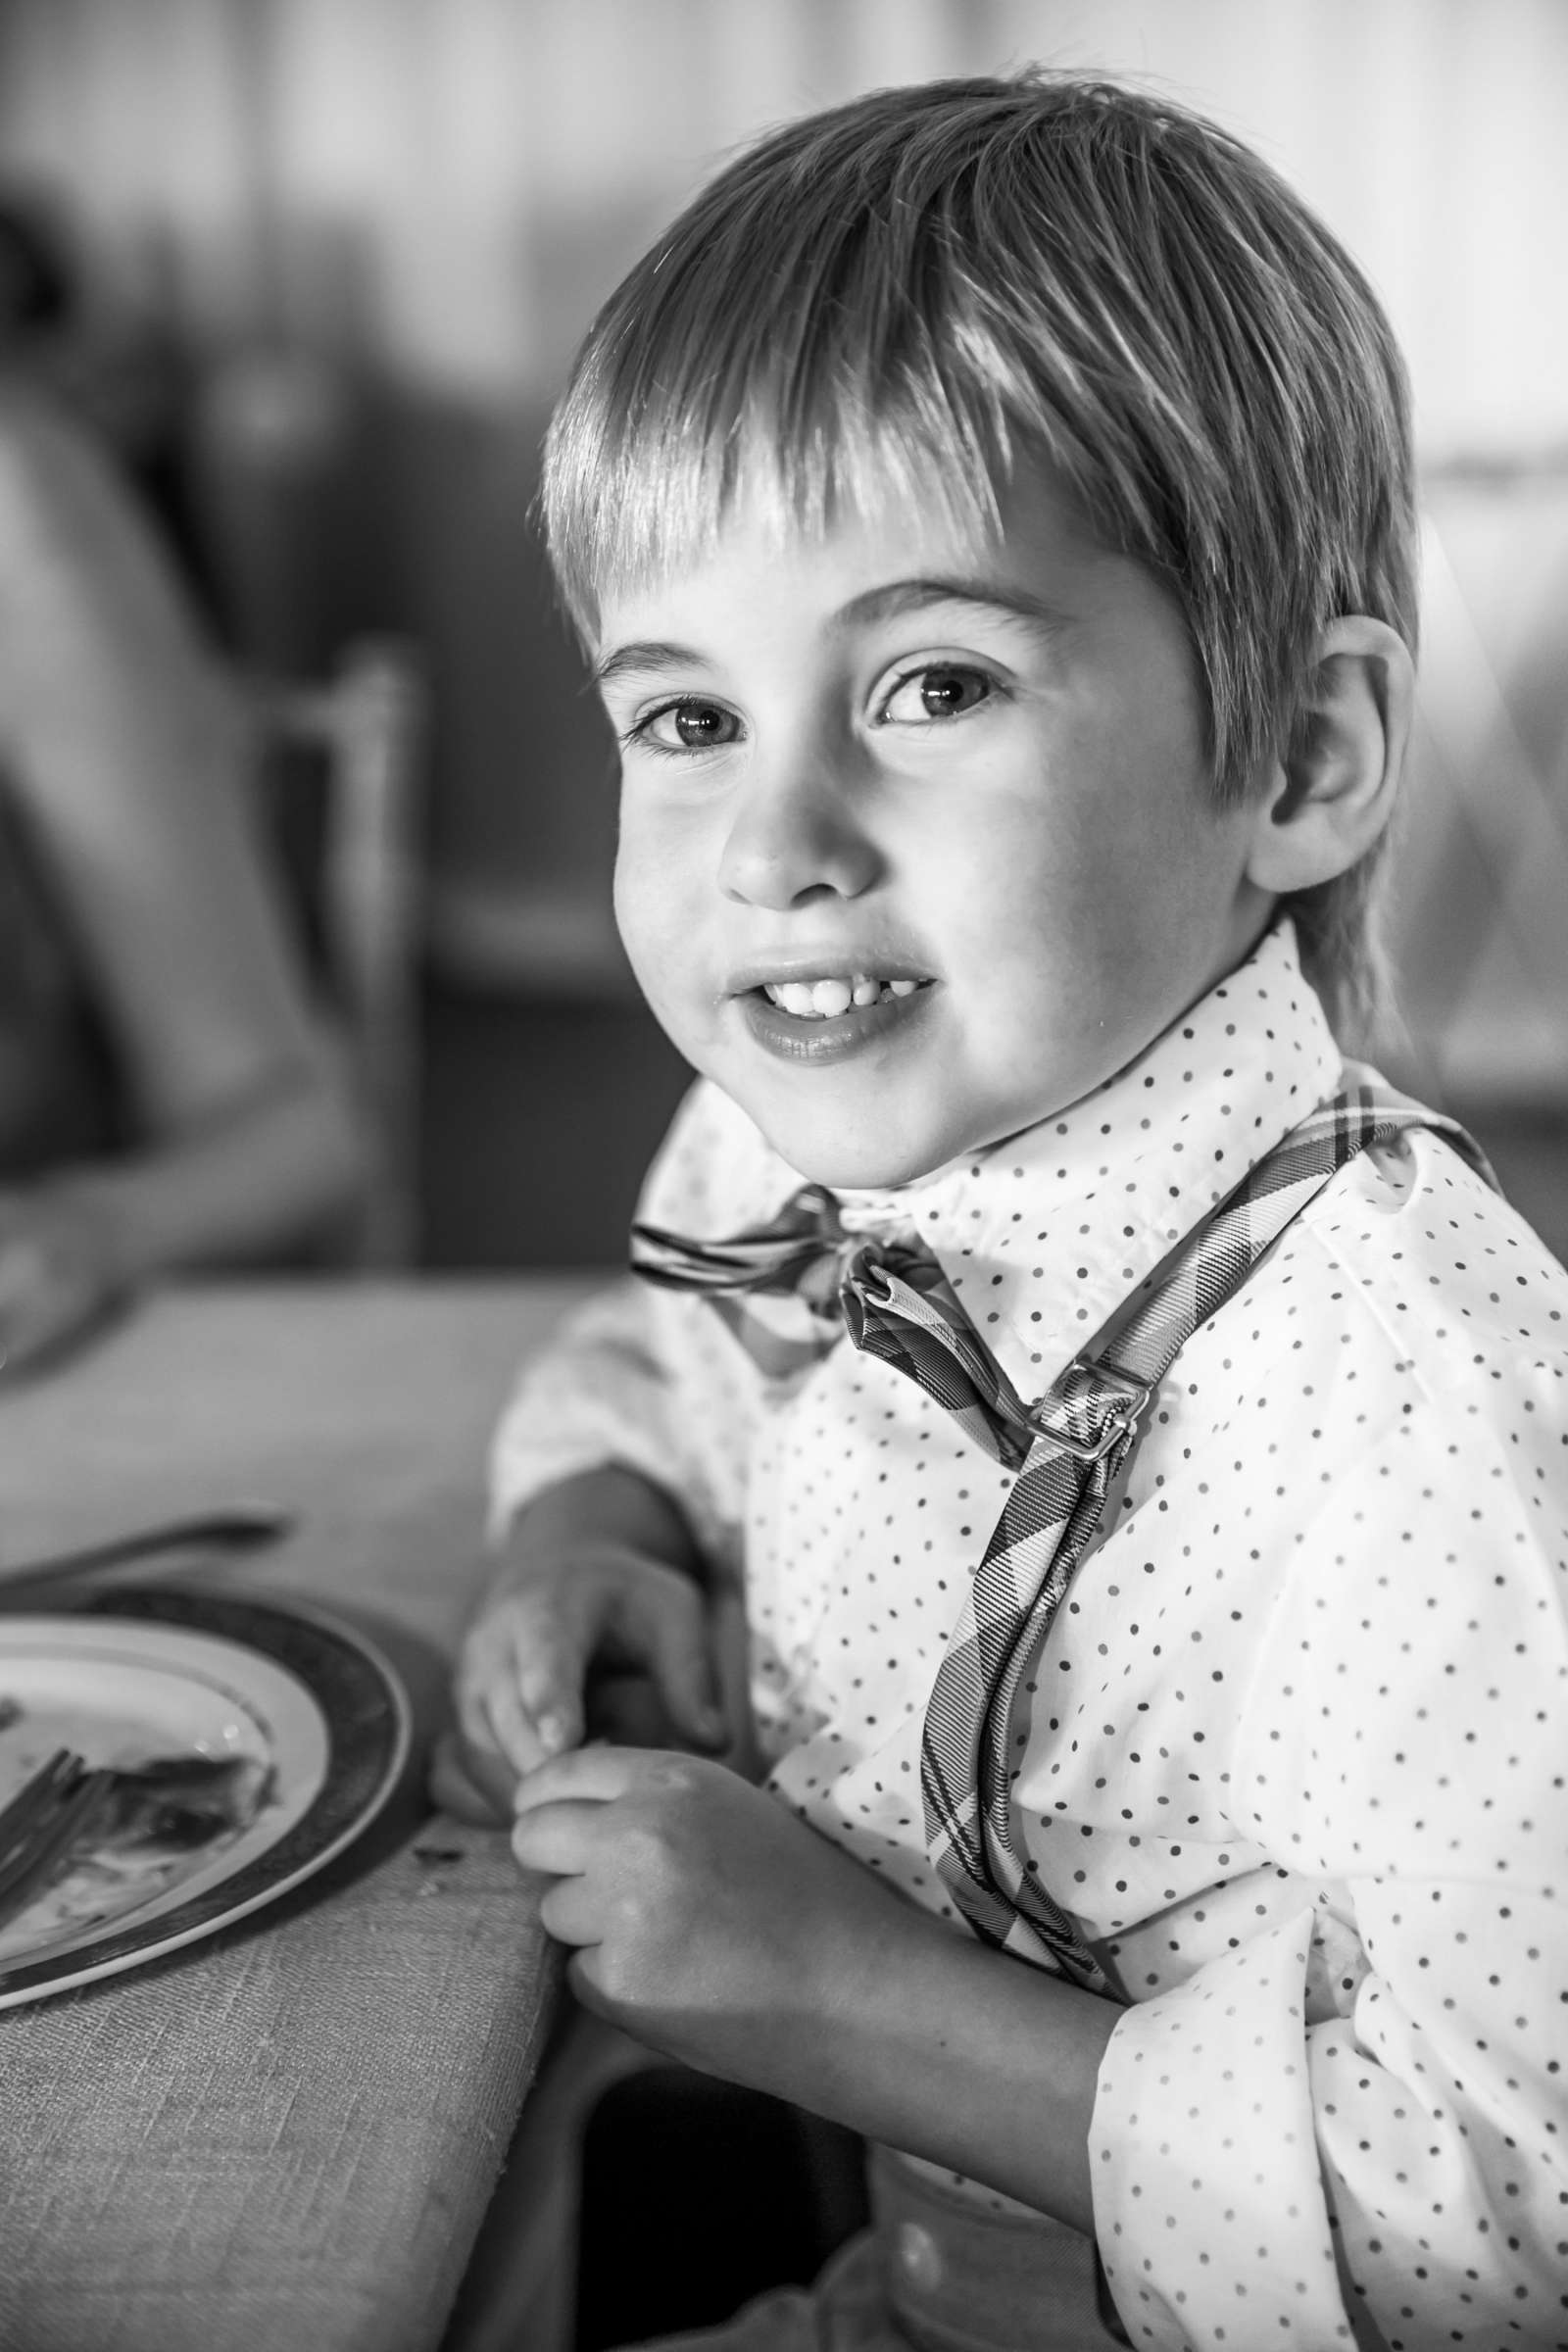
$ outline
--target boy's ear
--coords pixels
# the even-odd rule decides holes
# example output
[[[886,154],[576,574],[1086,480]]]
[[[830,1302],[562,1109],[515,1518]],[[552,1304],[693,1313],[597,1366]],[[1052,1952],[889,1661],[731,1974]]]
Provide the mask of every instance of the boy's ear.
[[[1408,649],[1393,627],[1367,615],[1337,618],[1326,630],[1296,726],[1259,807],[1247,875],[1261,889],[1280,897],[1329,880],[1349,868],[1374,844],[1391,817],[1410,729],[1414,691],[1414,664]]]

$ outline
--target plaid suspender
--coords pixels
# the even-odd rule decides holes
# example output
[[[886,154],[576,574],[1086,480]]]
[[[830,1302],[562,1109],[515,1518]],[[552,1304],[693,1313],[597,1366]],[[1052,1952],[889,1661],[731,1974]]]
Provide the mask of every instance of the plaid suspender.
[[[1492,1181],[1480,1152],[1453,1122],[1377,1084],[1358,1083],[1327,1102],[1270,1151],[1140,1286],[1039,1400],[1024,1402],[972,1325],[931,1252],[920,1244],[846,1235],[832,1194],[808,1185],[768,1224],[723,1241],[693,1244],[647,1224],[633,1227],[632,1268],[653,1283],[706,1294],[768,1377],[785,1376],[822,1355],[844,1329],[857,1348],[894,1364],[953,1415],[967,1438],[1015,1475],[928,1697],[920,1753],[924,1826],[931,1861],[973,1932],[995,1946],[1108,1996],[1114,1990],[1075,1922],[1047,1889],[1021,1838],[1012,1804],[1013,1757],[1027,1734],[1013,1725],[1017,1701],[1071,1578],[1098,1535],[1107,1497],[1123,1477],[1152,1396],[1189,1336],[1218,1311],[1298,1211],[1354,1155],[1421,1124],[1441,1131]],[[807,1337],[785,1334],[759,1305],[770,1296],[804,1297],[812,1320]]]

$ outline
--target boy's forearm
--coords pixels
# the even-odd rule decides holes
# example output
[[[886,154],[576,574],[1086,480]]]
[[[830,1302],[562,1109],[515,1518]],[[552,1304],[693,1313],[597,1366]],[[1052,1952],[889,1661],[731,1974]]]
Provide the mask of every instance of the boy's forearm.
[[[780,2037],[779,2079],[762,2085],[871,2138],[949,2167],[1092,2234],[1093,2220],[1088,2140],[1102,2057],[1121,2011],[1110,2002],[1010,1958],[888,1894],[879,1934],[866,1936],[861,1919],[849,1961],[835,1970],[831,1995],[811,2030]]]
[[[591,1548],[627,1551],[658,1561],[703,1582],[703,1560],[683,1514],[674,1499],[637,1471],[619,1464],[604,1464],[541,1489],[514,1517],[505,1535],[496,1581],[500,1590],[526,1574],[533,1563],[556,1560]]]

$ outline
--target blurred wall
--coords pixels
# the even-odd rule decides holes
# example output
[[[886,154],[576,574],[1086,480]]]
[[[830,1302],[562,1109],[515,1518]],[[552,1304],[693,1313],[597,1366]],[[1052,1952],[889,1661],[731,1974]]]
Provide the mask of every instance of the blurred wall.
[[[1568,13],[1559,0],[8,0],[0,20],[0,155],[71,184],[96,238],[135,259],[151,237],[165,245],[183,316],[205,334],[249,330],[262,316],[326,342],[365,337],[401,369],[470,396],[549,395],[589,312],[638,247],[733,145],[768,122],[877,84],[1044,60],[1152,76],[1258,144],[1347,239],[1382,288],[1412,360],[1428,454],[1546,447],[1568,439]]]
[[[209,375],[202,420],[210,512],[229,553],[231,598],[262,654],[308,663],[335,631],[393,618],[428,641],[435,674],[434,918],[438,951],[476,976],[585,992],[620,984],[605,894],[612,822],[604,746],[523,521],[539,427],[577,334],[626,262],[723,155],[761,124],[876,84],[1042,60],[1150,76],[1257,143],[1343,234],[1383,290],[1412,362],[1431,498],[1435,649],[1445,679],[1423,723],[1421,759],[1437,778],[1399,921],[1414,985],[1412,1062],[1463,1093],[1509,1061],[1509,1085],[1566,1096],[1568,676],[1568,6],[1556,0],[6,0],[0,6],[0,164],[67,193],[104,277],[158,313]],[[333,572],[324,483],[334,446],[363,478],[352,495],[337,484],[339,526],[369,559]]]

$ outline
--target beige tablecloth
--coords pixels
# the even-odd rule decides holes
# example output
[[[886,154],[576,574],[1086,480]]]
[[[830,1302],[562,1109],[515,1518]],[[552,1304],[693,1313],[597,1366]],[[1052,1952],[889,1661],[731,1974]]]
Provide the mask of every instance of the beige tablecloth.
[[[536,2063],[557,1982],[552,1958],[503,1836],[430,1821],[414,1781],[359,1848],[278,1905],[147,1968],[0,2014],[0,2347],[15,2352],[426,2352],[437,2344]],[[514,1371],[583,1286],[563,1280],[478,1284],[259,1286],[173,1294],[152,1303],[77,1366],[0,1398],[0,1562],[204,1503],[257,1496],[299,1508],[300,1532],[277,1550],[213,1575],[215,1591],[319,1598],[378,1636],[410,1680],[421,1747],[443,1707],[448,1658],[481,1570],[483,1446]]]

